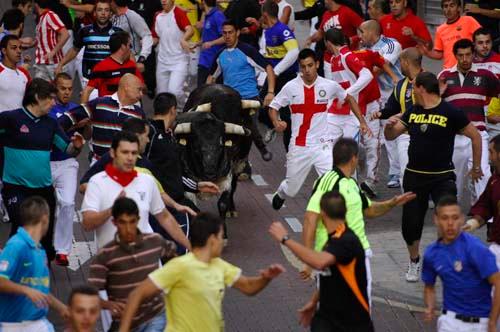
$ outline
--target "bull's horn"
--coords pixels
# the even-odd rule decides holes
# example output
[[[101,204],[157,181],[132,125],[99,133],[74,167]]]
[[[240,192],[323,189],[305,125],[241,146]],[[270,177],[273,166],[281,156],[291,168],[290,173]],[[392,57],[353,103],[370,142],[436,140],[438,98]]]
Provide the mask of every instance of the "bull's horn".
[[[261,107],[261,103],[259,101],[255,100],[242,100],[241,103],[242,109],[257,109]]]
[[[191,125],[192,124],[189,122],[184,123],[177,124],[176,128],[175,126],[174,134],[187,134],[191,133]]]
[[[228,134],[232,134],[245,136],[249,136],[251,132],[243,127],[242,126],[231,123],[225,122],[225,133]]]
[[[210,112],[211,110],[211,103],[207,103],[199,105],[198,105],[196,109],[195,108],[195,112]]]

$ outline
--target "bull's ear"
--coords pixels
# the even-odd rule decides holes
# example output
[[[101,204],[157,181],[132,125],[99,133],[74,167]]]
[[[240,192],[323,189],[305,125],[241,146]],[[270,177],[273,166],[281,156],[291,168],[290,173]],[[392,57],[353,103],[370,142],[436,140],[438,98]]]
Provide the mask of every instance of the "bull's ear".
[[[224,144],[224,146],[228,147],[232,147],[233,145],[233,144],[232,140],[226,140]]]
[[[187,140],[183,138],[181,139],[180,139],[178,143],[181,145],[186,146],[187,144]]]

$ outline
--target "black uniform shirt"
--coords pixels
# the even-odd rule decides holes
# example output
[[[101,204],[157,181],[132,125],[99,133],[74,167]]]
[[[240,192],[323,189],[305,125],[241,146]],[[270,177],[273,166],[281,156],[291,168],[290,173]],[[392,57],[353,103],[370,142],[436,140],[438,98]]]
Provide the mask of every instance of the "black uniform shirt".
[[[410,137],[410,142],[408,150],[409,162],[408,160],[407,170],[420,173],[429,174],[439,174],[454,171],[452,159],[455,136],[470,123],[463,111],[454,107],[447,102],[441,101],[436,107],[429,109],[425,109],[419,105],[414,106],[403,114],[401,121],[408,130]]]

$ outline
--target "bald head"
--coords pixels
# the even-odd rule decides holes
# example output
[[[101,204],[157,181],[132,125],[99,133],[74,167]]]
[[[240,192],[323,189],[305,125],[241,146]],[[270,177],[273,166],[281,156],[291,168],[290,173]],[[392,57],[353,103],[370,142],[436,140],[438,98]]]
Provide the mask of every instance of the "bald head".
[[[400,56],[400,59],[408,62],[412,65],[417,67],[421,67],[422,60],[422,56],[421,54],[416,47],[410,47],[403,50]]]
[[[360,27],[363,31],[367,31],[371,32],[377,36],[380,36],[381,32],[381,27],[378,21],[372,19],[364,22],[360,25]]]
[[[132,74],[128,73],[120,78],[118,89],[118,95],[120,102],[126,105],[134,104],[138,102],[142,98],[143,82],[136,76]]]

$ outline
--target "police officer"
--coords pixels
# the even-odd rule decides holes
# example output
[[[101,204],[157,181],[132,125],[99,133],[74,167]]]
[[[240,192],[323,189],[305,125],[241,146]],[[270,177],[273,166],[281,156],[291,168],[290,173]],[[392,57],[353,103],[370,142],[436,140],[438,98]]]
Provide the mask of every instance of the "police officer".
[[[417,199],[410,202],[403,207],[402,226],[403,237],[406,241],[410,257],[406,280],[410,282],[415,282],[419,280],[420,268],[419,245],[428,204],[429,195],[436,204],[443,195],[457,195],[456,181],[452,159],[455,136],[460,133],[472,139],[473,159],[473,166],[479,166],[481,159],[481,138],[478,131],[470,122],[462,111],[441,100],[438,80],[434,74],[427,72],[423,72],[417,75],[413,88],[416,105],[401,115],[396,115],[390,118],[384,132],[386,140],[393,140],[408,130],[410,137],[408,152],[409,160],[404,174],[403,187],[405,191],[411,191],[417,194]],[[470,177],[478,180],[482,175],[481,169],[474,167]]]

